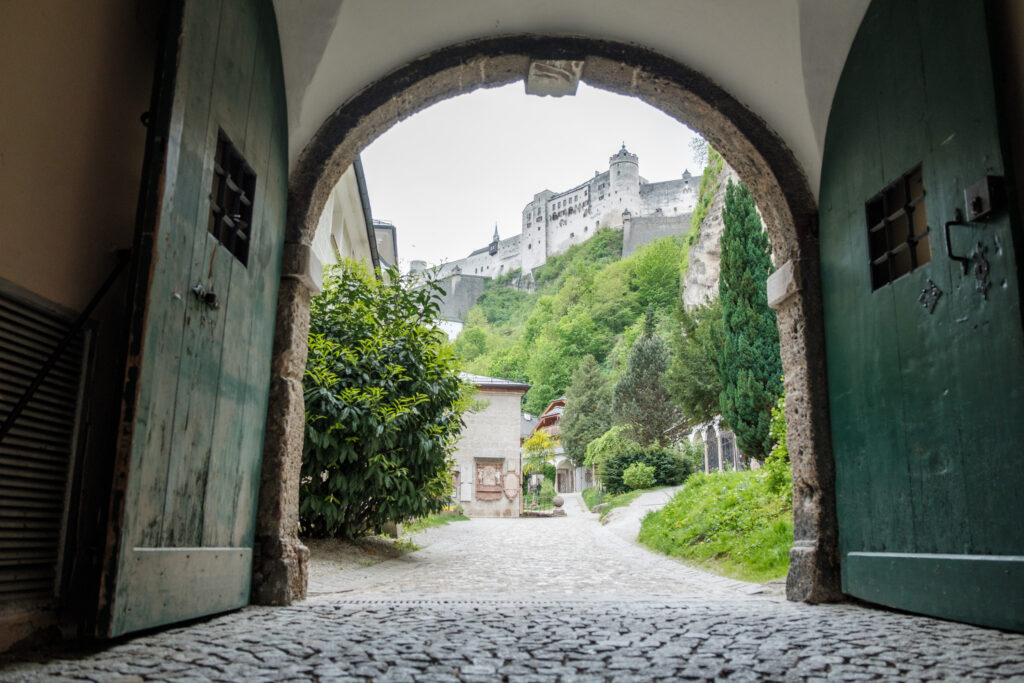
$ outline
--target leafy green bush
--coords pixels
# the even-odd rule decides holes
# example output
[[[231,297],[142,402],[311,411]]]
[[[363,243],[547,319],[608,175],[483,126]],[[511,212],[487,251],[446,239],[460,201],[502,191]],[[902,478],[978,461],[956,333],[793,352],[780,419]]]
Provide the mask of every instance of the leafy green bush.
[[[760,582],[784,577],[789,567],[789,551],[793,542],[792,506],[785,496],[771,491],[764,471],[753,470],[726,473],[696,474],[688,478],[682,489],[664,508],[648,515],[643,521],[638,540],[655,550],[691,561],[733,577]]]
[[[655,467],[639,462],[635,462],[627,467],[624,471],[622,476],[624,484],[633,490],[640,489],[649,488],[653,486],[655,481]]]
[[[618,425],[612,427],[599,437],[589,442],[585,450],[585,466],[597,466],[599,476],[603,476],[604,461],[615,455],[626,452],[635,452],[641,450],[640,444],[627,437],[628,430],[626,426]]]
[[[446,464],[463,425],[461,416],[469,402],[450,344],[436,328],[440,287],[431,283],[415,289],[393,269],[387,282],[379,281],[361,265],[347,261],[325,272],[324,292],[312,301],[308,360],[304,380],[306,419],[300,494],[300,523],[304,534],[315,537],[332,536],[353,539],[383,524],[441,511],[448,502],[451,488]]]
[[[650,447],[619,452],[607,458],[601,471],[601,481],[607,491],[612,494],[618,494],[631,490],[623,478],[625,470],[631,465],[638,462],[654,468],[654,486],[669,486],[681,484],[692,472],[690,466],[679,453],[669,448],[654,446]]]

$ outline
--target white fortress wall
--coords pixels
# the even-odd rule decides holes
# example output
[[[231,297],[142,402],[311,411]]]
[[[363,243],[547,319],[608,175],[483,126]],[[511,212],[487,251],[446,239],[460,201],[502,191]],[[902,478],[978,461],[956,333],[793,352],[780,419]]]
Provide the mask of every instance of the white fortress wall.
[[[687,172],[683,178],[661,182],[642,184],[640,188],[640,202],[639,215],[651,215],[660,213],[667,216],[687,214],[691,213],[695,207],[699,185],[699,178],[694,178]]]
[[[556,193],[546,189],[536,193],[523,210],[519,234],[499,241],[496,253],[492,253],[493,243],[476,250],[466,257],[438,266],[438,274],[442,277],[456,273],[486,277],[499,277],[519,267],[527,281],[532,271],[545,263],[549,257],[563,253],[572,246],[586,241],[600,228],[624,228],[624,218],[652,217],[624,236],[629,254],[639,246],[664,235],[688,231],[688,224],[680,220],[666,221],[653,219],[662,216],[672,218],[688,217],[695,206],[699,180],[687,171],[678,179],[653,183],[640,176],[638,158],[623,147],[610,158],[608,171],[595,173],[594,177],[568,190]]]

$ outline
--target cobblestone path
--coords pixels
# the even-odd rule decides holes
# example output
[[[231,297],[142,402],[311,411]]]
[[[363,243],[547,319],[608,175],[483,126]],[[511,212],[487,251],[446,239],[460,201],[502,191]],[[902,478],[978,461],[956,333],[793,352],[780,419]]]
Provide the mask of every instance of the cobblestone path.
[[[198,623],[124,640],[98,651],[46,655],[0,664],[0,681],[187,681],[370,680],[395,681],[501,681],[795,680],[808,679],[867,680],[1024,680],[1024,636],[846,604],[817,606],[790,603],[754,585],[711,576],[650,553],[608,531],[569,500],[570,517],[553,519],[475,520],[428,530],[414,539],[423,549],[404,558],[316,580],[308,602],[286,608],[249,608]]]

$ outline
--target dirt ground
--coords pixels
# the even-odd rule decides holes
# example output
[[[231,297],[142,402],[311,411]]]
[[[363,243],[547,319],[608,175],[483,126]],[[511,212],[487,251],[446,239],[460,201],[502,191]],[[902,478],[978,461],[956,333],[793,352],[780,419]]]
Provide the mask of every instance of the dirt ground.
[[[405,550],[392,539],[376,536],[367,536],[354,543],[350,543],[337,539],[303,539],[302,542],[310,549],[310,557],[308,569],[311,582],[315,579],[341,571],[358,569],[370,566],[386,560],[399,557]]]

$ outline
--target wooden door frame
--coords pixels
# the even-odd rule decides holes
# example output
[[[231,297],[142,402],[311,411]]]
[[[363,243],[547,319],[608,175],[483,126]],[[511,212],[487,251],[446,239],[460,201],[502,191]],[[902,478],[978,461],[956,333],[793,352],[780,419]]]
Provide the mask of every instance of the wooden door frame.
[[[100,637],[105,637],[111,628],[113,599],[116,593],[116,579],[122,551],[121,539],[126,513],[124,490],[128,479],[134,434],[135,418],[140,392],[140,375],[144,335],[153,267],[156,256],[156,238],[159,228],[170,127],[180,52],[185,0],[164,0],[163,5],[150,106],[146,116],[147,132],[142,175],[128,278],[128,318],[123,387],[112,477],[112,486],[104,551],[99,586],[97,612],[93,632]]]

